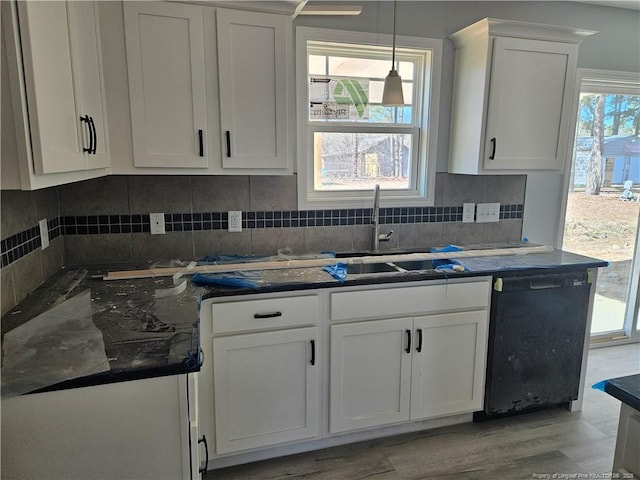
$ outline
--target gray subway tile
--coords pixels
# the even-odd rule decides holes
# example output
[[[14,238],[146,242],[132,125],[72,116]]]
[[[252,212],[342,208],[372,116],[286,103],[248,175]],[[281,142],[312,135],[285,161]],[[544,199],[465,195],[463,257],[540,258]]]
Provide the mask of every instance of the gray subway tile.
[[[290,175],[286,176],[251,176],[249,180],[250,186],[250,201],[251,210],[258,211],[289,210],[293,210],[297,209],[297,184],[295,175]]]
[[[496,223],[491,223],[483,224],[484,226],[483,243],[500,243],[504,242],[509,243],[521,241],[522,231],[522,219],[509,219],[507,220],[502,220]]]
[[[132,234],[105,234],[103,235],[68,235],[64,237],[64,245],[66,265],[74,265],[129,262],[132,260]]]
[[[502,204],[523,204],[525,196],[526,175],[493,175],[491,176],[486,176],[486,185],[485,202],[498,202]]]
[[[433,246],[441,245],[443,237],[443,223],[418,223],[414,224],[401,224],[399,227],[398,238],[399,236],[399,246],[405,248],[427,248]]]
[[[305,233],[303,228],[264,228],[251,230],[251,254],[257,254],[276,255],[278,250],[288,247],[295,253],[305,252],[305,244],[304,240]]]
[[[42,250],[41,258],[43,275],[45,280],[62,268],[65,264],[64,259],[64,237],[60,236],[50,242],[49,248]]]
[[[210,255],[249,255],[251,252],[251,231],[245,229],[241,232],[228,232],[223,230],[203,231],[199,231],[193,232],[194,236],[195,259]]]
[[[249,176],[193,176],[191,180],[192,184],[192,190],[193,212],[206,212],[236,210],[245,211],[250,210]]]
[[[64,185],[58,187],[58,193],[60,208],[60,216],[119,214],[129,214],[126,176],[108,176]]]
[[[0,316],[3,316],[13,308],[17,303],[15,299],[13,279],[12,271],[14,265],[10,265],[0,270],[0,293],[1,303]]]
[[[149,260],[149,261],[174,259],[186,261],[194,259],[193,242],[193,232],[170,232],[163,235],[153,235],[144,233],[140,234],[131,234],[132,254],[133,260]]]
[[[447,176],[450,174],[442,172],[436,173],[435,185],[435,189],[434,206],[449,206],[451,205],[445,205],[444,201],[444,197],[446,186]]]
[[[332,252],[349,251],[353,250],[353,227],[345,227],[333,226],[331,227],[310,227],[305,230],[305,251],[311,252],[334,251]]]
[[[155,212],[178,213],[192,212],[191,191],[191,178],[188,176],[128,176],[127,181],[129,196],[129,205],[130,213],[134,214]]]
[[[35,210],[36,218],[38,221],[44,218],[51,219],[60,216],[60,212],[58,198],[58,192],[56,188],[48,188],[34,191]]]
[[[459,206],[466,202],[476,203],[485,201],[485,193],[486,181],[484,176],[452,174],[447,174],[445,184],[442,201],[444,206]]]
[[[442,244],[445,245],[452,244],[456,245],[475,244],[483,243],[484,239],[484,224],[470,223],[451,222],[443,224],[443,239]]]
[[[42,283],[45,279],[43,275],[41,258],[42,250],[35,250],[35,251],[21,258],[11,265],[12,269],[15,297],[16,303],[20,303],[25,297]]]
[[[37,221],[35,211],[34,192],[7,190],[0,191],[0,212],[1,234],[2,238],[6,238],[32,227],[36,225]]]

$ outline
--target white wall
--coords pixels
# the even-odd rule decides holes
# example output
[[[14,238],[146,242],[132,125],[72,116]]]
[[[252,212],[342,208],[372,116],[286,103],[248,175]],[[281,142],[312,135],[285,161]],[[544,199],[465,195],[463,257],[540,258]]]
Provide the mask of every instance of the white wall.
[[[535,1],[465,2],[461,1],[398,1],[397,34],[432,37],[446,39],[444,43],[439,123],[437,171],[447,171],[449,143],[449,131],[453,74],[454,50],[448,35],[484,17],[491,17],[545,24],[569,26],[599,32],[584,41],[581,45],[578,60],[578,67],[636,72],[640,71],[640,11],[571,2]],[[528,177],[523,230],[523,236],[528,237],[530,241],[547,244],[555,244],[562,199],[563,175],[539,173]],[[298,17],[293,25],[300,25],[388,33],[392,31],[392,2],[366,2],[353,2],[363,5],[363,13],[356,17]]]

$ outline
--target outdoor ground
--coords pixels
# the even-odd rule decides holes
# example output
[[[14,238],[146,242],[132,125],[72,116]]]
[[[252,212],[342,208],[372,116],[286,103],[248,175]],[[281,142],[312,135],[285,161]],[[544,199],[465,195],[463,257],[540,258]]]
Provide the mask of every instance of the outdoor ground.
[[[577,190],[569,194],[563,245],[562,249],[609,261],[611,266],[600,270],[597,293],[616,300],[625,301],[627,292],[631,262],[633,258],[637,225],[640,209],[640,203],[635,201],[623,201],[619,199],[622,189],[605,189],[599,196],[586,196],[583,191]]]

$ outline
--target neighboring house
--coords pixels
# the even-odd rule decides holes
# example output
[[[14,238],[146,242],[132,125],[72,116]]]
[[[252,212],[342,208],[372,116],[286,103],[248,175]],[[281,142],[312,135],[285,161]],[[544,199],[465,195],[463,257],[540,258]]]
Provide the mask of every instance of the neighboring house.
[[[387,177],[406,177],[408,173],[409,155],[409,149],[406,145],[402,146],[402,157],[399,163],[395,162],[392,153],[391,139],[387,137],[383,138],[377,135],[357,135],[357,146],[355,135],[347,139],[346,134],[341,137],[342,142],[323,142],[322,159],[323,163],[322,167],[323,177],[328,178],[364,178]],[[352,158],[354,154],[358,156],[355,166]]]
[[[625,181],[630,180],[635,184],[640,184],[640,136],[617,135],[604,138],[604,145],[602,170],[603,186],[622,185]],[[586,174],[593,144],[593,137],[578,137],[576,141],[574,169],[574,186],[584,186],[586,182]]]

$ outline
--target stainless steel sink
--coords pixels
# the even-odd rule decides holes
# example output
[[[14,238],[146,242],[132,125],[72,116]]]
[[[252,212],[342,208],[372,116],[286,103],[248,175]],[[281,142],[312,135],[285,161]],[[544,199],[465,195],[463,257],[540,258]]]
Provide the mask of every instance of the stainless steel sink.
[[[430,270],[435,269],[431,260],[415,260],[413,261],[407,261],[393,262],[393,265],[405,270]]]
[[[367,274],[374,273],[396,272],[400,271],[392,265],[394,264],[384,263],[369,263],[367,264],[349,264],[346,266],[347,274]]]

